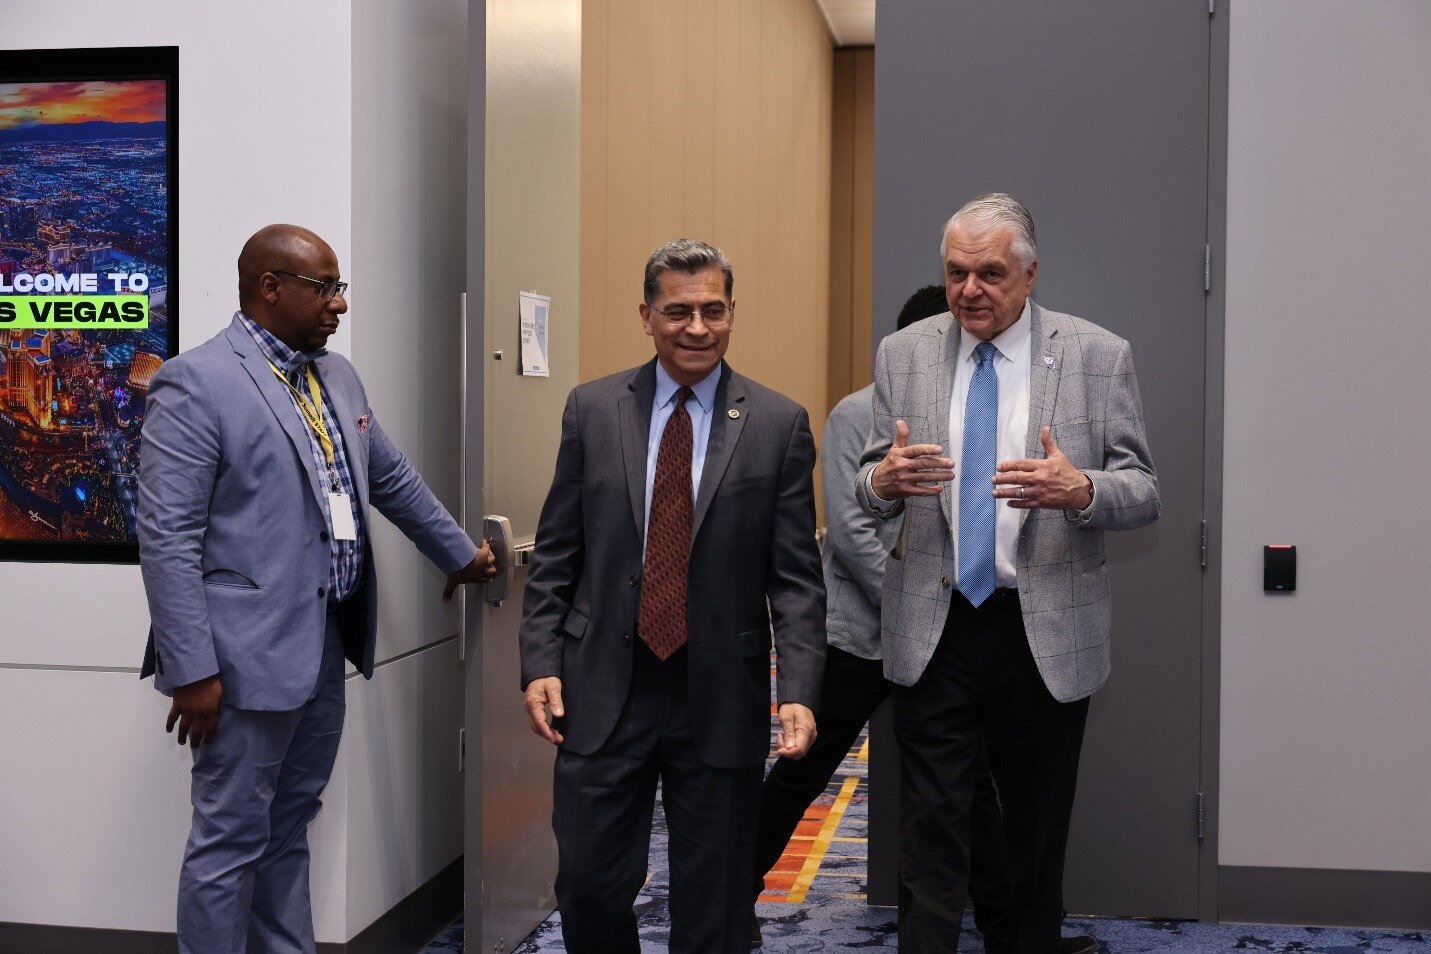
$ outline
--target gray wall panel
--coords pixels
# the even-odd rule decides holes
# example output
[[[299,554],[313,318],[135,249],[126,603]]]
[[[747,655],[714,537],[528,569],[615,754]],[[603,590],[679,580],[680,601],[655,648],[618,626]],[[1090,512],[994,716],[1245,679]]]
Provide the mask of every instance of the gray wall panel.
[[[887,334],[907,293],[939,275],[937,252],[941,223],[966,199],[986,190],[1010,191],[1029,205],[1039,229],[1041,269],[1034,297],[1043,305],[1090,319],[1133,341],[1152,448],[1160,476],[1165,516],[1152,529],[1109,537],[1115,607],[1114,676],[1092,705],[1069,858],[1069,908],[1100,913],[1195,917],[1198,907],[1195,799],[1199,786],[1201,619],[1200,523],[1203,511],[1205,301],[1202,264],[1206,239],[1209,20],[1205,1],[1148,4],[1125,0],[1094,5],[1041,2],[895,3],[881,6],[876,91],[875,329]]]

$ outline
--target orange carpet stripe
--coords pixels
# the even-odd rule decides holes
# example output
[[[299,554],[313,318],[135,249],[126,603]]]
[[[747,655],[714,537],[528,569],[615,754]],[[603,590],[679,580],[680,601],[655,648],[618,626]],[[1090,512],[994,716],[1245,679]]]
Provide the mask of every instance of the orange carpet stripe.
[[[811,846],[801,871],[785,899],[790,903],[803,903],[832,839],[860,781],[858,776],[846,778],[833,804],[829,808],[823,824],[815,841]]]
[[[787,901],[785,895],[789,892],[806,863],[806,859],[817,842],[833,804],[829,802],[818,801],[809,807],[787,845],[785,850],[765,878],[766,887],[760,899],[766,901]]]

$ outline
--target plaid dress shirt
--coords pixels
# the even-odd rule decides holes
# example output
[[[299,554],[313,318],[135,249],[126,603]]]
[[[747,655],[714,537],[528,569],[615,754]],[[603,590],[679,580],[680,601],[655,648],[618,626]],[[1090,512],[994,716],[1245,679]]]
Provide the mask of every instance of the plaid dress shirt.
[[[334,604],[349,597],[356,591],[361,579],[363,555],[366,547],[366,527],[359,506],[341,429],[327,390],[319,376],[323,419],[333,444],[334,464],[341,492],[347,495],[357,531],[355,540],[338,540],[335,533],[329,533],[330,563],[328,577],[328,602]],[[328,352],[324,348],[306,354],[294,351],[243,313],[239,311],[238,316],[267,359],[283,373],[291,385],[306,394],[306,365]],[[325,489],[319,500],[329,529],[333,527],[328,494],[333,490],[328,481],[329,466],[321,442],[303,414],[291,390],[288,396],[306,434],[316,470]]]

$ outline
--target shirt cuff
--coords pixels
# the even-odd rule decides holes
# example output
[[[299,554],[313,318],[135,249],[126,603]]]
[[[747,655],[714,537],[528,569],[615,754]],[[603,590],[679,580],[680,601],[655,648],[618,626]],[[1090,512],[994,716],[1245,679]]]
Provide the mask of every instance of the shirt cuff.
[[[873,475],[873,467],[865,474],[865,487],[868,499],[875,510],[882,514],[889,514],[897,508],[899,501],[888,501],[881,497],[874,491],[872,479]]]
[[[1080,472],[1089,477],[1090,485],[1090,504],[1082,510],[1069,509],[1064,511],[1065,518],[1070,522],[1076,524],[1086,524],[1091,518],[1096,496],[1096,484],[1086,472]]]

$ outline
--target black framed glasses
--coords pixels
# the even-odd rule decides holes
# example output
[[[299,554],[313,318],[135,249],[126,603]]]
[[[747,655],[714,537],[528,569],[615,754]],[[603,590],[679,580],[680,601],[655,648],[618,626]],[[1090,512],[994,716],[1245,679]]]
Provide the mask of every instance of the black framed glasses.
[[[320,299],[326,302],[339,295],[346,296],[349,287],[349,283],[338,281],[326,281],[312,278],[284,270],[274,269],[272,273],[296,278],[317,286]]]
[[[712,301],[697,307],[686,305],[673,305],[654,310],[664,318],[671,326],[683,326],[689,324],[698,314],[706,325],[719,327],[729,321],[733,315],[734,306],[723,301]]]

